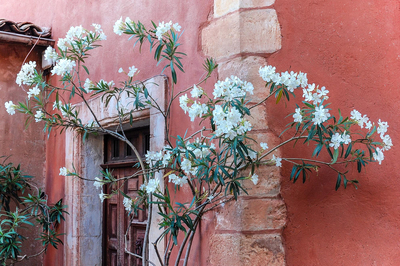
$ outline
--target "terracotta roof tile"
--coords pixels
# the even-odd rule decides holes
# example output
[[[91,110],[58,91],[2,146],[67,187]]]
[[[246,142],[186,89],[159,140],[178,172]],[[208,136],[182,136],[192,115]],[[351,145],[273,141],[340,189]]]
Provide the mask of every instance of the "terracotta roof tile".
[[[51,38],[51,28],[41,27],[29,22],[15,22],[8,20],[4,19],[0,19],[0,31],[10,32],[29,36],[39,37],[39,36],[43,38]]]

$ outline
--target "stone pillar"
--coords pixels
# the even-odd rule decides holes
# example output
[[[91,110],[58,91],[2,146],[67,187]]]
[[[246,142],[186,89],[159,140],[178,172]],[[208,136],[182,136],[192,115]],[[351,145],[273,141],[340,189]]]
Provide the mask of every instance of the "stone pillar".
[[[282,234],[286,221],[286,208],[284,202],[280,196],[280,173],[279,168],[272,166],[262,166],[255,171],[259,176],[259,183],[255,186],[247,179],[243,185],[248,188],[249,196],[241,196],[237,202],[231,202],[226,204],[215,213],[216,221],[215,233],[210,239],[210,265],[225,265],[227,261],[232,266],[247,265],[259,265],[280,266],[285,265],[285,258]],[[205,55],[215,58],[219,64],[218,73],[220,81],[231,75],[235,75],[242,79],[253,83],[255,89],[253,101],[256,102],[268,95],[269,91],[265,88],[265,84],[258,74],[259,67],[266,65],[268,56],[281,48],[281,40],[280,27],[276,12],[271,6],[275,0],[214,0],[214,15],[207,27],[202,30],[202,48]],[[267,142],[270,147],[279,143],[279,138],[268,129],[268,115],[264,104],[252,110],[252,118],[250,122],[254,125],[250,135],[259,142]]]

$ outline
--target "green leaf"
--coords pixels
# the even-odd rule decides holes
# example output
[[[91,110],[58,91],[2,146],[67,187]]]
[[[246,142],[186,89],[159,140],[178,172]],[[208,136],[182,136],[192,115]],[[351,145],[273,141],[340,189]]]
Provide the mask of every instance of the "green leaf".
[[[341,180],[341,174],[339,173],[338,175],[336,184],[335,188],[336,192],[340,186]]]

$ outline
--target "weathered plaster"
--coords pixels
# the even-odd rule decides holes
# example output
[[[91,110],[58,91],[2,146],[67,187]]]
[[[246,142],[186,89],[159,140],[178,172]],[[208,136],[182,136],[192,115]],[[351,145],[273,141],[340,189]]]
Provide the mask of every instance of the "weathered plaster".
[[[67,236],[65,246],[65,258],[64,265],[102,265],[102,214],[103,206],[98,195],[100,191],[96,190],[92,182],[67,177],[65,182],[66,194],[66,202],[69,207],[70,214],[67,218],[65,231]],[[85,178],[93,179],[100,174],[100,166],[103,162],[104,146],[103,136],[90,136],[87,142],[82,143],[82,135],[67,130],[65,138],[66,144],[66,166],[71,170],[73,165],[78,173]],[[150,149],[159,151],[164,146],[165,134],[165,124],[162,114],[153,108],[147,108],[134,113],[134,125],[150,125],[151,136],[150,141]],[[111,100],[107,108],[103,103],[100,96],[88,100],[88,104],[99,119],[99,123],[106,128],[111,128],[115,126],[118,115],[115,100]],[[150,95],[157,100],[160,107],[165,108],[166,76],[157,76],[146,81],[145,83]],[[158,223],[161,219],[154,208],[149,238],[151,244],[160,234]],[[90,112],[82,102],[74,106],[80,110],[80,116],[84,124],[94,120]],[[149,257],[151,261],[157,261],[154,249],[149,245]],[[126,97],[121,99],[121,105],[128,105],[131,100]],[[157,175],[160,179],[160,187],[163,188],[163,175],[160,171]],[[158,246],[160,253],[164,250],[163,241]]]

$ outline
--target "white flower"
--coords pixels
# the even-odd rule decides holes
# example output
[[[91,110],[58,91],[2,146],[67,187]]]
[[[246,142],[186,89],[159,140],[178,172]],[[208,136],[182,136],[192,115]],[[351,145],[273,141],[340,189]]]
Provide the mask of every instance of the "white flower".
[[[102,31],[101,26],[100,24],[92,23],[92,25],[95,29],[96,32],[101,32]]]
[[[129,71],[127,75],[130,77],[133,77],[137,71],[138,69],[134,66],[130,67],[129,66]]]
[[[67,39],[72,40],[75,38],[79,38],[78,39],[82,38],[83,35],[85,31],[85,30],[81,25],[73,27],[75,26],[70,27],[69,31],[67,32],[66,37]]]
[[[366,129],[370,130],[372,127],[372,123],[369,121],[368,121],[365,126],[366,128]]]
[[[128,17],[126,17],[125,20],[125,24],[129,24],[132,25],[132,20]]]
[[[385,133],[386,133],[389,126],[387,122],[382,122],[379,118],[377,132],[379,135],[380,133],[382,140]]]
[[[389,135],[385,135],[384,137],[383,135],[382,141],[383,139],[384,147],[382,149],[383,151],[390,150],[393,145],[392,142],[391,137]]]
[[[36,111],[36,113],[34,117],[35,117],[35,121],[38,122],[42,121],[43,117],[44,117],[44,113],[40,110]]]
[[[271,161],[274,162],[277,167],[281,167],[282,165],[281,160],[282,162],[282,158],[278,157],[275,157],[275,155],[273,155],[273,159],[272,157]]]
[[[157,177],[156,179],[150,179],[147,185],[146,186],[146,190],[148,193],[152,193],[156,191],[159,185],[160,181]]]
[[[60,171],[59,175],[62,176],[67,176],[69,172],[69,171],[66,167],[62,167],[61,169],[60,167]]]
[[[23,84],[27,85],[31,85],[33,82],[33,81],[35,74],[36,62],[34,61],[30,61],[29,63],[25,63],[21,68],[20,72],[17,74],[16,83],[20,86]]]
[[[325,98],[329,92],[330,91],[326,90],[324,86],[320,89],[317,89],[317,91],[319,98]]]
[[[180,104],[180,106],[185,113],[189,111],[189,107],[187,105],[189,101],[189,97],[188,99],[187,94],[180,96],[179,100]]]
[[[60,50],[65,51],[69,48],[67,47],[71,47],[70,40],[69,40],[66,38],[59,38],[57,45]]]
[[[168,22],[169,23],[164,23],[164,21],[162,22],[160,22],[158,27],[156,29],[156,35],[158,39],[159,40],[161,41],[163,35],[170,30],[172,25],[172,21]]]
[[[126,211],[129,212],[132,210],[132,206],[133,200],[129,198],[125,197],[124,197],[123,201],[123,205],[124,205]]]
[[[201,104],[196,102],[195,101],[191,107],[190,107],[188,112],[192,122],[196,117],[200,117],[204,114],[207,113],[208,109],[208,108],[206,104]]]
[[[13,115],[15,114],[15,110],[18,106],[12,103],[14,102],[10,101],[7,101],[9,102],[5,102],[5,106],[7,113],[11,114],[9,115]]]
[[[56,62],[58,59],[58,55],[55,49],[50,46],[45,50],[44,56],[45,60],[48,60],[52,64],[56,63]]]
[[[275,72],[276,68],[268,65],[269,66],[260,67],[259,72],[260,77],[264,80],[264,81],[269,82],[271,81],[273,76],[275,76]]]
[[[174,174],[170,174],[172,175],[169,175],[169,182],[175,183],[174,184],[182,187],[184,184],[188,183],[188,177],[186,176],[184,176],[181,178],[178,176]]]
[[[97,177],[95,177],[96,182],[95,180],[93,184],[96,188],[97,189],[102,188],[103,184],[104,186],[103,180]]]
[[[324,122],[330,117],[329,110],[324,108],[323,106],[318,106],[315,108],[314,117],[312,120],[313,123],[314,121],[314,125],[319,125]]]
[[[69,73],[76,65],[77,64],[73,61],[68,59],[62,58],[64,59],[60,59],[51,71],[52,75],[56,74],[57,75],[61,76],[65,74],[65,73]]]
[[[248,156],[253,160],[255,160],[257,157],[257,153],[255,151],[249,150],[248,151]]]
[[[202,96],[203,92],[204,92],[202,88],[201,87],[197,87],[195,83],[193,86],[193,88],[191,92],[191,96],[194,98],[200,98],[198,97]]]
[[[101,32],[99,36],[99,40],[106,40],[107,38],[107,37],[104,32]]]
[[[163,156],[161,151],[157,152],[153,151],[147,151],[147,153],[145,155],[146,159],[146,163],[150,165],[152,167],[154,164],[154,162],[159,162],[157,161],[163,160]]]
[[[342,142],[347,145],[350,143],[351,143],[351,137],[348,133],[347,135],[345,131],[342,135]]]
[[[113,29],[114,33],[118,35],[122,35],[123,32],[126,28],[125,24],[122,19],[122,16],[120,19],[115,22]]]
[[[379,162],[380,165],[381,163],[384,159],[384,155],[381,149],[379,148],[377,148],[376,151],[377,152],[373,154],[374,161],[375,160]]]
[[[334,148],[336,150],[340,146],[341,142],[343,142],[342,136],[338,133],[335,133],[331,138],[331,144],[330,142],[329,146]]]
[[[255,184],[253,185],[257,185],[258,181],[258,175],[257,174],[254,174],[250,177],[251,181]]]
[[[302,122],[302,119],[301,108],[296,108],[295,111],[294,115],[293,113],[294,122],[298,122],[298,123]]]
[[[99,197],[101,201],[102,202],[103,202],[105,198],[106,199],[107,198],[107,194],[104,194],[102,190],[100,194],[99,193]]]
[[[182,169],[186,174],[193,173],[194,169],[192,167],[191,161],[185,158],[184,158],[181,164],[181,167]]]
[[[173,26],[174,30],[178,32],[182,31],[181,30],[181,26],[177,23],[174,23]]]
[[[268,148],[268,144],[263,142],[261,142],[260,145],[263,150],[267,150]]]
[[[92,92],[92,89],[91,88],[95,87],[95,85],[88,77],[85,81],[84,86],[85,91],[88,93]]]
[[[58,103],[56,100],[53,104],[53,110],[57,109],[61,109],[60,108],[62,105],[62,101],[59,100]]]
[[[38,86],[37,85],[33,88],[29,89],[28,94],[27,92],[28,96],[28,99],[30,99],[32,95],[35,96],[39,95],[40,94],[40,90]]]
[[[305,73],[299,72],[297,76],[298,82],[299,80],[300,86],[302,86],[304,89],[308,84],[307,73]]]
[[[118,72],[120,73],[124,72],[123,68],[121,68],[123,67],[119,68]]]
[[[357,121],[361,119],[362,116],[360,112],[354,109],[355,110],[351,111],[351,116],[350,118]]]

